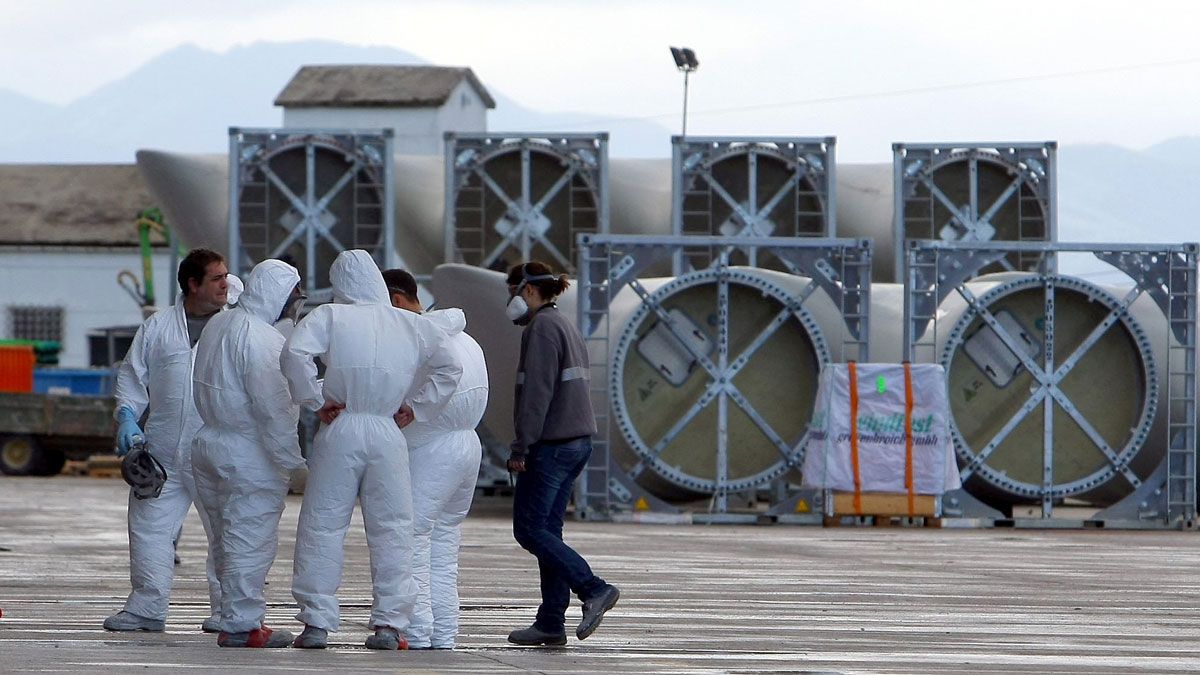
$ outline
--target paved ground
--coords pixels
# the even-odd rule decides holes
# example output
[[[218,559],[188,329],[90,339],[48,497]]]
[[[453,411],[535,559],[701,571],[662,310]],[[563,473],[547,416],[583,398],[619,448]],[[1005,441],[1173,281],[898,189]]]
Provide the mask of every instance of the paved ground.
[[[340,595],[346,620],[329,651],[221,649],[197,628],[207,613],[202,582],[204,542],[194,513],[185,533],[167,633],[114,634],[99,628],[104,617],[119,607],[128,588],[124,485],[118,480],[61,477],[0,479],[0,672],[119,671],[359,671],[709,672],[811,671],[905,673],[960,672],[1200,672],[1200,534],[1187,532],[1044,531],[652,525],[568,523],[568,537],[606,578],[623,588],[622,600],[593,637],[558,650],[512,648],[503,641],[507,631],[531,621],[538,589],[531,559],[512,542],[504,500],[483,500],[465,527],[462,567],[463,635],[455,652],[377,653],[362,648],[370,599],[365,542],[358,519],[348,539],[347,572]],[[288,591],[298,498],[288,500],[279,558],[270,579],[268,624],[293,629],[295,608]]]

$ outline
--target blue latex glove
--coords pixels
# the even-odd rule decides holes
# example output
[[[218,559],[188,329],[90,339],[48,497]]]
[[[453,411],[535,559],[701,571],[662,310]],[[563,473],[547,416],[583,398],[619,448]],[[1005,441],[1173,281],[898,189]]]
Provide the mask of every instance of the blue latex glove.
[[[117,433],[117,456],[123,456],[128,453],[135,443],[135,437],[144,438],[144,434],[137,422],[137,417],[133,410],[127,406],[122,406],[117,413],[118,428]]]

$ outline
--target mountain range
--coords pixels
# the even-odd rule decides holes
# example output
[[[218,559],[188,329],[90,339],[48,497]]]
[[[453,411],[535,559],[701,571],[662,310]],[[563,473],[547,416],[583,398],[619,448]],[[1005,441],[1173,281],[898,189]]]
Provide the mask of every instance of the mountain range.
[[[83,97],[62,106],[37,101],[12,91],[0,90],[0,149],[0,162],[51,163],[132,162],[137,148],[153,148],[184,152],[222,152],[228,148],[228,127],[278,127],[283,113],[272,101],[303,64],[421,64],[427,62],[407,52],[388,47],[364,47],[324,41],[281,43],[254,43],[219,54],[187,44],[160,54],[125,77],[103,85]],[[497,107],[489,112],[488,128],[501,131],[525,131],[588,130],[579,125],[597,117],[593,114],[532,111],[489,86]],[[665,154],[650,150],[668,147],[670,130],[649,121],[622,121],[610,127],[610,155],[648,156]]]
[[[137,148],[153,148],[184,152],[224,152],[228,145],[227,127],[276,127],[283,117],[272,101],[301,65],[342,63],[418,64],[425,62],[411,53],[387,47],[364,47],[324,41],[256,43],[218,54],[188,44],[165,52],[123,78],[113,81],[66,105],[47,104],[8,90],[0,92],[0,163],[132,163]],[[1200,239],[1195,222],[1200,205],[1200,137],[1181,137],[1141,150],[1101,144],[1059,146],[1059,238],[1068,241],[1184,241]],[[489,114],[488,128],[503,131],[551,131],[564,128],[580,132],[595,114],[532,110],[492,88],[488,88],[498,104]],[[611,156],[660,157],[669,155],[669,128],[649,121],[630,120],[609,124]]]

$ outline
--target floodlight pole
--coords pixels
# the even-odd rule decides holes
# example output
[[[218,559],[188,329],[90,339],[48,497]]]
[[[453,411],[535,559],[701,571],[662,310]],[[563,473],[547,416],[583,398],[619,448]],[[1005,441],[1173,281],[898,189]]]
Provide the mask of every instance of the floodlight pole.
[[[670,50],[677,69],[684,73],[683,111],[682,122],[682,137],[686,139],[687,121],[687,113],[689,86],[689,77],[691,72],[698,68],[699,63],[695,55],[694,51],[687,47],[682,48],[670,47]]]
[[[691,71],[685,68],[684,73],[683,108],[682,119],[682,132],[681,137],[686,139],[687,123],[688,92],[689,76]]]

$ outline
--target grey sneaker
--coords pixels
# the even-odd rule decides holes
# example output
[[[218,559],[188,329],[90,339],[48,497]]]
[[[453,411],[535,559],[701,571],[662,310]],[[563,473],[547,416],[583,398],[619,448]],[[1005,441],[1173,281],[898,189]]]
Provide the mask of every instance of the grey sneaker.
[[[510,632],[507,639],[511,643],[524,646],[561,646],[566,644],[567,640],[565,630],[558,632],[550,632],[544,631],[534,626]]]
[[[398,630],[392,627],[386,626],[380,626],[375,629],[374,635],[368,636],[365,642],[365,646],[370,649],[383,650],[406,650],[408,646],[407,640],[399,634]]]
[[[165,621],[142,617],[123,610],[105,619],[103,625],[105,629],[111,631],[141,631],[162,632],[165,628]]]
[[[578,639],[583,640],[590,636],[600,624],[605,613],[614,607],[620,596],[619,588],[607,584],[602,590],[583,603],[582,620],[576,631]]]
[[[201,628],[203,633],[221,633],[219,616],[213,615],[203,621]]]
[[[312,649],[325,649],[327,646],[327,630],[310,625],[306,625],[303,631],[293,642],[293,646],[297,648]]]
[[[290,632],[283,630],[273,630],[264,625],[261,628],[246,632],[234,633],[221,632],[218,637],[218,646],[223,647],[268,648],[286,648],[292,644],[294,637]]]

